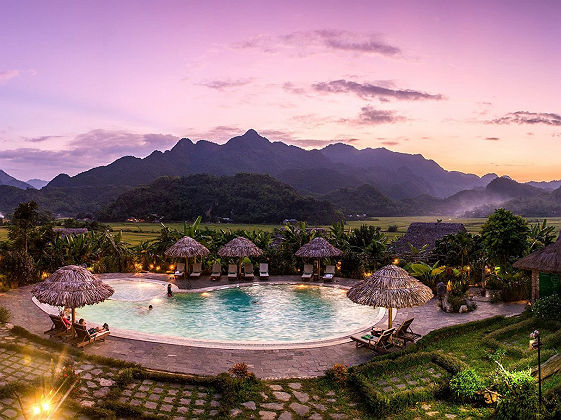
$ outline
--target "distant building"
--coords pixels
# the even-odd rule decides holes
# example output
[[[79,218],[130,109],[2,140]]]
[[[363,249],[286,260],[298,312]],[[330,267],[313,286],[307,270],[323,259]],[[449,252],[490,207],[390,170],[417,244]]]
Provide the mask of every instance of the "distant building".
[[[448,235],[455,234],[462,232],[466,232],[464,225],[460,223],[446,223],[438,222],[434,223],[416,222],[410,225],[405,235],[389,245],[389,250],[394,256],[406,258],[411,256],[411,246],[418,250],[426,245],[426,247],[419,256],[422,258],[431,254],[434,249],[436,241]]]
[[[286,225],[287,223],[290,224],[295,225],[293,224],[297,224],[300,222],[296,219],[284,219],[282,223],[282,225]]]

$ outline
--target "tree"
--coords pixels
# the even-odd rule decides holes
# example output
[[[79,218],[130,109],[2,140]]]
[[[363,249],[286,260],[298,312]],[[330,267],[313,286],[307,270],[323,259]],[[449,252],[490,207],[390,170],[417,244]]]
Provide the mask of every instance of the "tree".
[[[28,238],[31,231],[35,228],[39,218],[38,204],[35,201],[20,203],[14,212],[12,219],[12,225],[9,232],[9,238],[17,242],[21,240],[24,242],[24,247],[26,254],[28,251]]]
[[[544,219],[542,223],[538,223],[530,226],[529,234],[528,239],[529,240],[528,253],[531,253],[538,250],[542,249],[548,245],[554,242],[555,238],[555,226],[547,226],[547,219]]]
[[[482,227],[481,234],[483,245],[488,258],[491,263],[504,266],[513,259],[517,259],[524,255],[528,245],[529,228],[526,220],[503,208],[495,210]]]

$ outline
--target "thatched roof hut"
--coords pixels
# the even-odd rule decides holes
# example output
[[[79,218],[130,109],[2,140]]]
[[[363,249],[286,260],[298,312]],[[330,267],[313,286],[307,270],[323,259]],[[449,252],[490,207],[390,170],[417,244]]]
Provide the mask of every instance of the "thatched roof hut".
[[[240,258],[254,256],[261,256],[264,252],[259,248],[252,242],[248,239],[243,237],[237,237],[232,240],[219,249],[218,255],[222,257],[238,257]]]
[[[561,234],[556,242],[517,261],[513,265],[515,268],[523,270],[531,270],[532,274],[532,285],[531,289],[532,295],[532,300],[539,299],[541,294],[543,297],[553,292],[559,293],[559,273],[561,273]]]
[[[210,252],[206,247],[197,241],[192,238],[188,236],[184,236],[176,242],[176,243],[166,250],[164,254],[169,257],[182,258],[187,258],[207,256]]]
[[[462,232],[466,232],[464,225],[460,223],[446,223],[438,222],[434,223],[416,222],[409,226],[405,235],[389,245],[389,251],[396,256],[401,257],[407,257],[411,255],[411,245],[417,249],[427,245],[426,249],[421,253],[420,257],[428,256],[434,249],[435,244],[437,240],[451,234],[456,234]]]
[[[342,251],[332,245],[325,239],[320,237],[316,237],[302,247],[294,254],[299,257],[312,258],[324,258],[338,256],[342,255]]]
[[[561,273],[561,235],[556,242],[517,261],[513,265],[515,268],[525,270],[536,270],[541,272],[554,273]]]
[[[63,306],[73,309],[73,322],[74,320],[74,309],[93,304],[99,303],[110,297],[114,293],[114,289],[110,286],[104,283],[82,266],[70,265],[59,268],[44,281],[36,285],[32,291],[33,296],[40,302],[54,306]]]
[[[389,309],[389,317],[388,322],[389,328],[391,328],[392,308],[402,308],[420,306],[428,302],[434,296],[430,288],[411,276],[406,270],[394,265],[387,265],[375,272],[370,278],[360,281],[348,291],[347,297],[356,303],[376,307],[384,307]]]

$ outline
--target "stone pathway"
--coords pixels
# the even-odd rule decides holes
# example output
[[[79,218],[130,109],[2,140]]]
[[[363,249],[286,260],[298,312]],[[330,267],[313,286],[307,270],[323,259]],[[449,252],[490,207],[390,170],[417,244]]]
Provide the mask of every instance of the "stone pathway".
[[[245,362],[259,378],[275,378],[314,377],[323,375],[324,371],[337,363],[341,363],[352,366],[367,362],[376,356],[374,352],[363,348],[357,349],[351,341],[322,347],[279,350],[218,349],[158,343],[110,337],[106,341],[86,346],[86,353],[102,355],[139,363],[148,368],[203,375],[215,375],[226,371],[236,363]],[[435,329],[499,315],[511,316],[521,313],[524,309],[524,304],[510,303],[491,304],[487,302],[479,302],[478,310],[463,314],[450,314],[440,311],[434,299],[421,307],[399,310],[394,324],[414,316],[413,330],[423,335]],[[0,294],[0,305],[6,306],[12,313],[12,323],[22,326],[39,335],[50,326],[50,320],[31,300],[31,285]],[[345,279],[336,279],[336,283],[348,285],[353,280]],[[378,324],[381,328],[388,323],[385,317]],[[295,276],[286,276],[289,281]],[[280,277],[271,280],[279,281]]]

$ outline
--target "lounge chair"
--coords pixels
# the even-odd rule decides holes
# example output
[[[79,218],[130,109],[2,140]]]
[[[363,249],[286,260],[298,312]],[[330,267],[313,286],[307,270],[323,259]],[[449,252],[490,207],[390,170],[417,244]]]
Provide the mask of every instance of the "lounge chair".
[[[76,336],[76,341],[75,343],[77,347],[83,347],[95,341],[99,340],[104,341],[106,337],[110,334],[110,330],[105,330],[101,331],[91,334],[86,326],[78,323],[74,323],[73,326]]]
[[[313,265],[309,264],[305,264],[304,267],[302,276],[301,276],[303,280],[311,280],[314,274],[313,271]]]
[[[211,280],[219,280],[221,276],[221,266],[219,263],[214,263],[212,266]]]
[[[180,278],[184,276],[185,274],[185,264],[183,263],[179,263],[176,265],[176,269],[174,273],[174,277],[176,278]]]
[[[268,265],[267,263],[260,263],[259,268],[259,273],[260,279],[265,280],[269,278]]]
[[[332,281],[334,277],[335,273],[335,266],[331,265],[328,265],[325,270],[323,277],[322,277],[324,281]]]
[[[403,347],[409,342],[413,342],[422,335],[415,333],[411,330],[411,325],[415,318],[412,318],[402,322],[400,326],[396,328],[391,338],[394,343],[399,346]],[[373,329],[372,332],[373,335],[378,336],[384,331],[380,330]]]
[[[199,277],[201,276],[201,272],[202,264],[200,263],[194,263],[193,265],[193,269],[190,275],[190,277]]]
[[[385,330],[377,337],[371,334],[367,334],[359,337],[355,336],[350,336],[351,340],[355,341],[357,347],[366,347],[375,351],[383,353],[388,351],[392,346],[391,337],[395,330],[394,328],[390,328],[392,329]]]
[[[248,278],[253,279],[254,277],[254,271],[253,264],[249,263],[245,263],[247,264],[244,264],[244,278]]]
[[[237,266],[234,264],[229,264],[228,267],[228,279],[231,280],[236,280],[237,278],[238,273],[237,272]]]
[[[44,334],[48,334],[51,336],[60,336],[69,333],[71,330],[71,324],[65,324],[61,316],[49,314],[49,316],[52,322],[52,328],[44,332]]]

